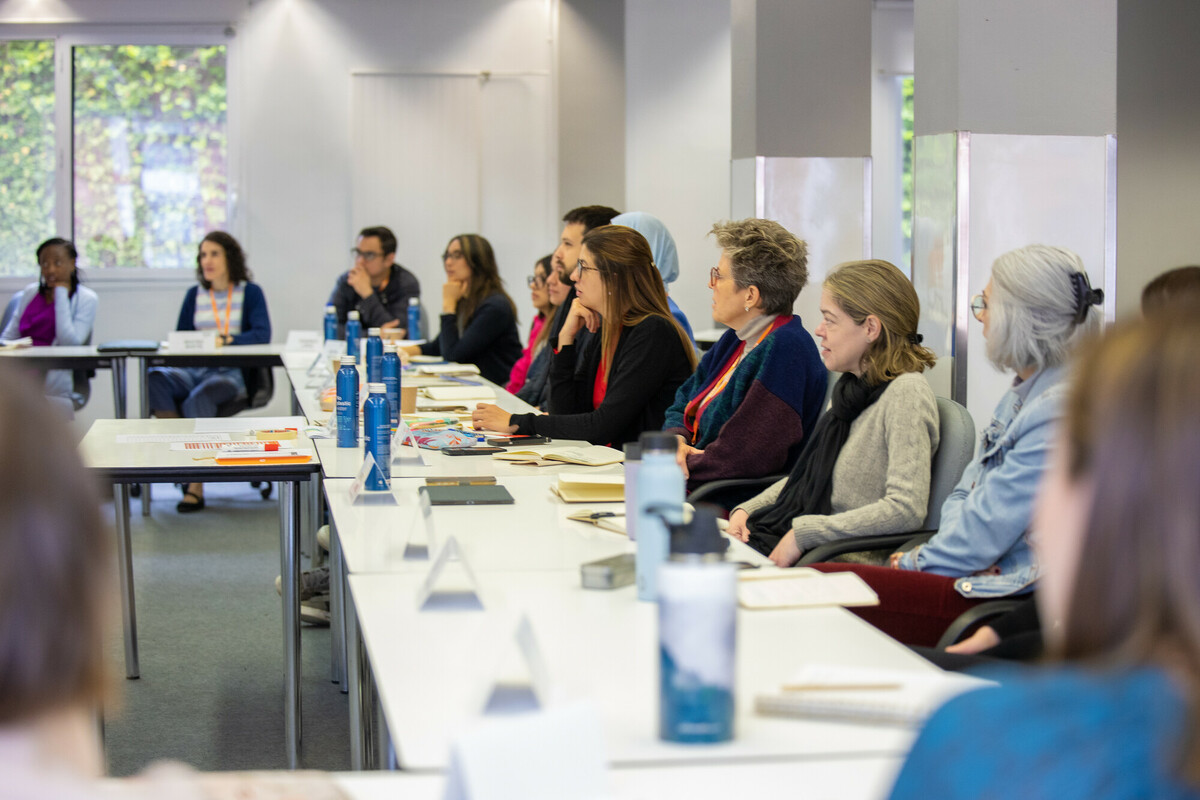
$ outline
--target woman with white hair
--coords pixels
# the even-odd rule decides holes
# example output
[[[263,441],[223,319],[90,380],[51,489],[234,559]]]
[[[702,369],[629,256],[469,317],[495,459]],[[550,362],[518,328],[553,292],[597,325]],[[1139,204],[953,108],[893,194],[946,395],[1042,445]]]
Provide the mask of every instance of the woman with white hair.
[[[1061,416],[1067,388],[1066,361],[1077,343],[1099,330],[1099,312],[1093,308],[1103,302],[1103,292],[1092,288],[1080,257],[1067,249],[1033,244],[1004,254],[995,260],[990,281],[970,305],[975,316],[982,324],[989,358],[996,367],[1017,373],[1011,389],[1003,396],[983,436],[976,456],[942,507],[940,528],[930,541],[910,551],[891,555],[889,567],[827,564],[819,567],[824,571],[854,570],[873,586],[880,598],[880,606],[854,610],[863,618],[906,644],[932,645],[957,616],[979,601],[1031,592],[1039,574],[1029,536],[1034,497],[1048,461],[1054,426]]]

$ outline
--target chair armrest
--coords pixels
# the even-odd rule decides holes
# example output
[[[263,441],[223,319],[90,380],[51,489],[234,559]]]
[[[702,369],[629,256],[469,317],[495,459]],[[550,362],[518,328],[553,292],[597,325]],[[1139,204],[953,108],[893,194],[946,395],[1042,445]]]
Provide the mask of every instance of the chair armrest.
[[[1026,598],[1022,597],[1017,599],[1001,599],[982,603],[973,607],[956,618],[946,630],[936,644],[936,648],[940,650],[959,641],[963,634],[984,622],[1007,613],[1022,605]]]
[[[773,475],[756,478],[743,478],[723,479],[706,482],[691,492],[687,497],[687,502],[694,504],[698,502],[704,502],[706,498],[730,489],[743,489],[766,488],[787,475]]]
[[[826,562],[844,554],[889,548],[893,548],[897,551],[910,549],[930,539],[936,531],[912,531],[903,533],[851,538],[824,544],[805,552],[797,564],[799,566]]]

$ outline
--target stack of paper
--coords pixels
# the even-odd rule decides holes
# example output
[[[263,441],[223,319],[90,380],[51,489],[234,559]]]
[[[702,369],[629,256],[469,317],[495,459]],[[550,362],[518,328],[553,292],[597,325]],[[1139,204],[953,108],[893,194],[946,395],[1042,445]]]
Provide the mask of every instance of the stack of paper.
[[[767,568],[739,573],[738,594],[739,605],[747,609],[768,609],[827,606],[870,606],[879,604],[877,595],[865,581],[854,572],[825,573],[806,567],[787,569]]]
[[[584,502],[624,502],[624,479],[622,474],[564,473],[559,474],[557,484],[550,488],[565,502],[571,503]]]
[[[566,463],[587,466],[601,466],[624,462],[624,454],[620,451],[610,447],[599,445],[590,446],[511,450],[495,454],[492,458],[532,466],[552,466]]]

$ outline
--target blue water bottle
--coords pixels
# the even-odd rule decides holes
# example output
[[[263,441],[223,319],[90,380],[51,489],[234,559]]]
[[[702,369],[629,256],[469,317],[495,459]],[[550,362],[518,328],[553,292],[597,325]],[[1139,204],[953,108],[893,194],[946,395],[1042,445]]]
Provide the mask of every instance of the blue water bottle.
[[[684,743],[718,743],[733,739],[737,587],[736,565],[723,559],[728,543],[718,531],[716,508],[699,504],[690,522],[671,526],[670,559],[660,566],[657,577],[660,653],[660,739]]]
[[[358,447],[358,397],[359,377],[354,356],[348,355],[341,358],[341,365],[336,376],[336,403],[337,447],[342,448]]]
[[[410,297],[408,302],[407,315],[407,323],[406,338],[412,340],[421,339],[420,326],[420,317],[421,315],[419,301],[418,297]]]
[[[338,339],[337,332],[337,321],[336,307],[332,304],[325,305],[324,324],[324,338],[326,341]]]
[[[392,342],[388,342],[383,345],[384,350],[381,362],[381,368],[382,382],[385,387],[385,393],[389,407],[390,422],[393,427],[397,427],[399,423],[401,362],[398,353],[398,346]]]
[[[640,435],[641,461],[637,476],[636,511],[636,581],[639,600],[657,601],[657,570],[667,558],[669,549],[669,536],[662,514],[673,520],[681,520],[685,491],[685,481],[676,460],[678,438],[673,434],[658,432],[645,432]],[[653,506],[659,511],[648,511]]]
[[[383,381],[380,369],[383,352],[383,345],[380,328],[375,327],[368,330],[368,337],[366,341],[366,370],[368,383],[379,383]]]
[[[365,452],[373,456],[376,464],[370,471],[366,479],[365,488],[372,491],[387,490],[390,486],[390,471],[391,457],[390,452],[391,434],[390,413],[384,384],[380,382],[368,383],[368,397],[364,406],[364,438]]]
[[[348,312],[348,317],[345,326],[345,337],[347,345],[347,354],[356,358],[359,356],[359,341],[361,337],[361,328],[360,315],[358,311],[353,310]]]

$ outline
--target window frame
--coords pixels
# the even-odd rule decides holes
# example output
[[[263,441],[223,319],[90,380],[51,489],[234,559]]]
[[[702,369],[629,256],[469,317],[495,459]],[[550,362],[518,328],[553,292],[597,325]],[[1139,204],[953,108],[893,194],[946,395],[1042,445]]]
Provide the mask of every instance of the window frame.
[[[55,42],[55,226],[60,235],[73,233],[75,212],[73,171],[74,167],[73,51],[76,46],[134,45],[203,46],[222,45],[226,47],[227,137],[227,229],[236,236],[239,225],[237,214],[241,169],[238,129],[238,53],[236,32],[232,25],[148,25],[144,26],[110,25],[23,24],[19,26],[0,26],[0,40],[49,40]],[[185,285],[195,281],[195,269],[188,267],[147,267],[120,266],[102,269],[87,269],[88,285],[160,284]],[[36,278],[36,271],[30,275],[0,276],[0,291],[17,291]]]

